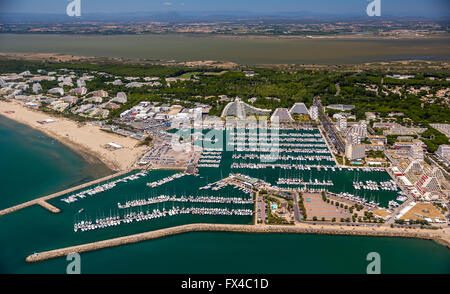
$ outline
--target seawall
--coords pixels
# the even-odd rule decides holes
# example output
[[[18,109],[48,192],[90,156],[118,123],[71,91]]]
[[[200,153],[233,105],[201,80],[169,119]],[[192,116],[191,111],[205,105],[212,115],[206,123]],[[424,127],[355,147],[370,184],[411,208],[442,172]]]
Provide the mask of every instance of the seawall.
[[[450,249],[450,243],[449,239],[444,237],[444,231],[437,232],[433,231],[428,232],[387,228],[356,228],[349,229],[344,227],[336,228],[320,226],[303,225],[297,226],[261,225],[242,225],[220,224],[189,224],[148,232],[85,244],[32,254],[26,258],[26,262],[38,262],[54,258],[62,257],[75,252],[79,253],[98,250],[105,248],[135,243],[148,240],[191,232],[233,232],[256,233],[293,233],[316,234],[346,235],[361,236],[393,237],[414,238],[437,241]]]
[[[86,188],[93,185],[115,178],[119,177],[132,171],[128,170],[126,171],[122,171],[90,182],[73,187],[62,191],[45,196],[37,198],[27,202],[25,202],[15,206],[1,210],[0,211],[0,216],[8,214],[30,206],[35,205],[40,205],[50,211],[55,213],[59,212],[59,209],[55,208],[47,203],[45,201],[62,196],[75,191]]]

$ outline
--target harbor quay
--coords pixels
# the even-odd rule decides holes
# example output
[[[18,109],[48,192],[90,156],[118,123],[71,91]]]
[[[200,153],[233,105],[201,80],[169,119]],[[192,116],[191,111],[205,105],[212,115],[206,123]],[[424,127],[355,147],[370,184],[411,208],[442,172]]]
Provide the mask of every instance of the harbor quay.
[[[86,183],[55,193],[28,201],[12,207],[0,210],[0,216],[8,214],[25,208],[31,206],[35,205],[39,205],[53,213],[59,213],[60,210],[47,202],[46,201],[50,200],[81,189],[115,178],[119,177],[128,173],[133,170],[125,170],[127,171],[122,171],[99,179]]]
[[[254,233],[285,233],[308,234],[347,235],[354,236],[400,237],[407,238],[416,238],[437,241],[450,249],[450,238],[448,229],[442,229],[434,231],[415,230],[394,228],[383,228],[351,227],[351,228],[322,225],[298,224],[290,226],[274,225],[245,225],[223,224],[189,224],[126,236],[95,242],[63,248],[31,254],[26,258],[26,262],[33,263],[55,258],[66,256],[72,253],[80,253],[99,250],[106,248],[129,244],[180,234],[192,232],[231,232]]]

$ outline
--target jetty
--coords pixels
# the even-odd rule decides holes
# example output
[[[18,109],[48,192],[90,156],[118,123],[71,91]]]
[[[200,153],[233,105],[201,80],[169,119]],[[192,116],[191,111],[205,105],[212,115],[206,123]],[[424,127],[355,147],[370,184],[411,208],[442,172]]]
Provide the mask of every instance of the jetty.
[[[55,258],[66,256],[72,253],[80,253],[98,250],[127,244],[131,244],[148,240],[180,234],[192,232],[232,232],[255,233],[287,233],[320,234],[342,235],[365,236],[392,237],[417,238],[436,241],[450,248],[450,232],[446,229],[434,231],[411,229],[387,228],[357,227],[331,226],[323,225],[299,224],[290,226],[276,225],[245,225],[223,224],[187,224],[168,228],[121,237],[90,243],[63,248],[31,254],[26,258],[26,262],[33,263]]]
[[[6,209],[0,210],[0,216],[1,216],[35,205],[39,205],[44,208],[54,213],[59,213],[60,210],[47,202],[46,201],[56,198],[93,185],[124,175],[132,171],[133,170],[126,170],[96,180],[76,186],[62,191],[45,196],[29,201],[23,203]]]
[[[42,207],[50,211],[51,212],[57,214],[55,213],[60,213],[61,211],[60,209],[52,205],[45,201],[39,201],[38,204]]]

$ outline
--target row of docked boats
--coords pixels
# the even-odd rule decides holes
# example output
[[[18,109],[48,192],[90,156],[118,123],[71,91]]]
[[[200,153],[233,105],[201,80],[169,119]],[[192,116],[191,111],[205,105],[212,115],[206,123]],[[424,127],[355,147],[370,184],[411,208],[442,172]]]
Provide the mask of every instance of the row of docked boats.
[[[285,155],[261,154],[260,159],[262,161],[275,161],[279,160],[280,161],[327,161],[334,162],[333,157],[329,155],[328,156],[320,155],[305,156],[303,155],[293,156],[289,155]],[[276,153],[276,151],[273,152]]]
[[[139,179],[139,178],[147,175],[149,173],[146,171],[141,171],[141,172],[131,175],[99,185],[93,188],[88,189],[68,196],[68,197],[63,198],[60,200],[69,204],[77,201],[81,199],[101,193],[112,189],[119,183],[125,183],[129,181],[133,181]]]
[[[238,136],[232,137],[227,141],[243,143],[246,142],[263,143],[267,143],[268,141],[287,142],[300,142],[298,143],[309,142],[314,143],[320,142],[324,143],[323,139],[321,138],[316,138],[308,137],[310,138],[287,137],[281,137],[274,135],[269,135],[261,135],[249,137],[245,136]]]
[[[397,187],[396,183],[392,180],[378,183],[374,181],[370,180],[364,182],[360,181],[359,182],[353,181],[353,186],[355,190],[367,190],[376,191],[380,190],[389,191],[397,191]]]
[[[233,159],[238,159],[242,160],[251,159],[261,159],[266,158],[270,156],[270,153],[263,153],[257,152],[259,153],[233,153],[232,158]],[[295,153],[303,153],[322,154],[329,154],[329,153],[327,149],[301,149],[300,151]],[[279,160],[286,160],[284,161],[291,160],[306,160],[301,156],[287,155],[283,155],[281,156],[277,156],[278,161]],[[274,151],[276,152],[276,148]]]
[[[240,130],[228,130],[227,133],[230,136],[240,136],[255,137],[256,135],[261,136],[268,136],[289,137],[300,137],[302,138],[307,137],[318,138],[322,138],[322,135],[319,133],[308,133],[286,132],[276,132],[258,131],[257,133],[253,132],[249,132],[248,130],[244,129]]]
[[[321,168],[326,169],[330,168],[331,169],[333,167],[322,165],[314,165],[294,164],[290,164],[268,163],[238,163],[234,162],[231,166],[232,169],[265,169],[270,168],[274,169],[277,168],[287,170],[308,170],[308,171],[314,168],[318,170],[320,172]]]
[[[207,190],[212,189],[210,190],[216,191],[220,190],[225,187],[229,185],[227,182],[223,181],[218,181],[220,182],[212,183],[211,183],[205,186],[199,188],[199,190]]]
[[[202,168],[216,168],[220,167],[220,164],[216,163],[201,163],[197,164],[197,167]]]
[[[278,190],[283,190],[301,192],[315,193],[324,192],[328,192],[328,189],[320,187],[313,188],[303,185],[304,186],[288,187],[280,187],[275,185],[271,187]]]
[[[239,209],[217,208],[210,208],[200,207],[202,208],[193,207],[187,208],[173,207],[169,210],[163,209],[162,210],[156,209],[144,212],[143,211],[126,213],[122,219],[119,215],[105,218],[97,219],[95,221],[87,220],[79,221],[74,224],[74,232],[82,231],[82,232],[118,226],[122,224],[128,224],[128,223],[145,221],[179,215],[185,215],[189,214],[194,215],[221,216],[253,216],[253,209]]]
[[[231,185],[226,182],[224,181],[219,181],[219,182],[207,184],[208,185],[199,188],[199,190],[208,190],[217,191],[223,189],[224,187]],[[242,192],[249,195],[252,193],[252,190],[244,187],[240,187],[232,185],[231,186],[234,188],[241,191]]]
[[[397,202],[393,200],[390,200],[388,203],[388,207],[391,209],[397,208],[400,204]]]
[[[276,149],[288,152],[301,152],[302,149],[309,148],[325,148],[327,147],[325,143],[321,144],[303,144],[281,143],[276,141],[270,142],[266,142],[262,143],[262,142],[257,143],[249,142],[239,142],[227,141],[227,150],[234,150],[234,149],[242,151],[256,151],[261,150],[261,153],[274,148]]]
[[[186,175],[185,173],[177,173],[173,175],[172,175],[155,182],[152,182],[145,184],[150,187],[155,188],[170,182],[174,180],[182,177]]]
[[[220,152],[215,152],[212,154],[208,152],[209,153],[204,152],[204,154],[203,152],[200,158],[200,160],[203,159],[221,159],[222,157],[222,153]]]
[[[399,207],[401,202],[402,203],[409,199],[403,191],[400,191],[399,194],[395,200],[393,200],[389,201],[389,208],[393,209]]]
[[[334,186],[334,183],[330,180],[326,180],[320,181],[317,179],[311,180],[306,182],[301,178],[278,178],[276,185],[298,185],[317,186]]]
[[[117,203],[119,209],[124,209],[134,207],[144,206],[154,204],[168,202],[175,202],[188,203],[186,202],[195,203],[208,203],[233,204],[252,204],[254,203],[253,199],[245,199],[238,197],[231,197],[209,196],[183,196],[179,197],[175,196],[160,195],[160,196],[144,199],[127,201],[123,204]]]
[[[220,163],[222,159],[222,152],[216,151],[203,151],[200,157],[198,162],[197,167],[219,167]]]
[[[199,164],[220,164],[221,160],[219,159],[208,159],[202,158],[199,160]]]
[[[379,203],[374,201],[374,200],[369,201],[368,199],[349,193],[345,192],[342,192],[338,194],[335,194],[343,198],[357,203],[363,205],[368,206],[373,208],[377,208],[379,205]]]

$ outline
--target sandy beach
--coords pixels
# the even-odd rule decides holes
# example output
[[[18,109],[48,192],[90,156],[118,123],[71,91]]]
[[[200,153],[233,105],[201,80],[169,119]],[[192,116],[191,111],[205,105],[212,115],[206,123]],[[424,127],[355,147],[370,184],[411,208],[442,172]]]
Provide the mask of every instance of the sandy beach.
[[[53,117],[45,113],[27,108],[16,102],[8,102],[0,101],[0,115],[39,130],[65,144],[82,155],[87,159],[87,154],[97,157],[111,169],[117,171],[129,170],[146,148],[142,146],[137,148],[138,140],[113,134],[102,131],[99,127],[88,124],[82,125],[74,121],[60,117]],[[124,147],[123,149],[111,151],[104,148],[106,143],[113,143],[118,144]],[[37,123],[42,120],[53,119],[55,122],[44,124]]]

